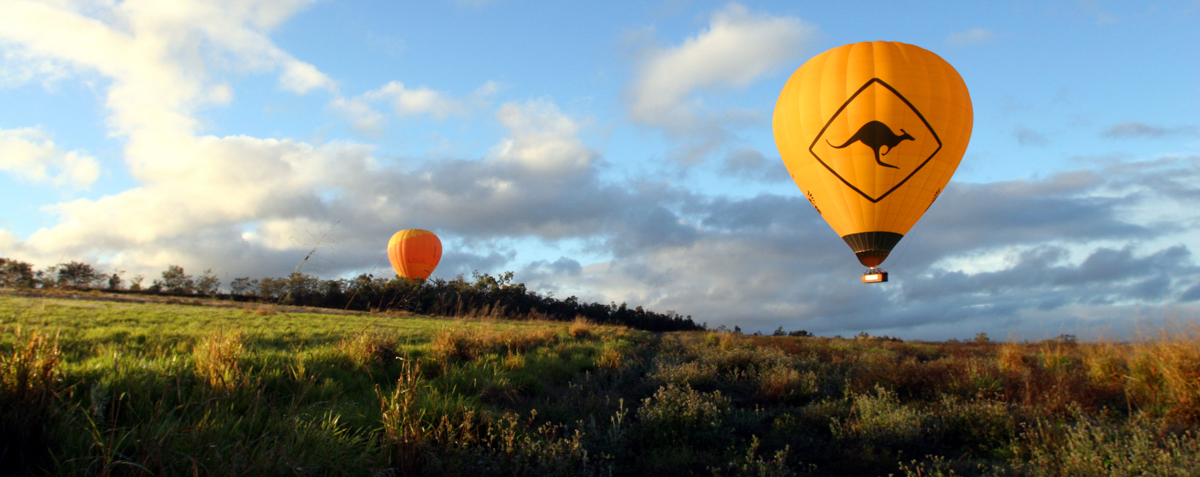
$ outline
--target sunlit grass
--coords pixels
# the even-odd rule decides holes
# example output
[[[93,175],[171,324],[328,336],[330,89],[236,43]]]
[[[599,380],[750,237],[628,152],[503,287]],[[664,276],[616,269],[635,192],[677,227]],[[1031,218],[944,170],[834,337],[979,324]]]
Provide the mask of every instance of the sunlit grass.
[[[1023,343],[929,343],[860,338],[769,337],[709,332],[652,333],[585,322],[502,321],[484,317],[449,319],[417,316],[294,313],[285,309],[118,303],[69,299],[0,297],[0,455],[0,471],[17,468],[35,475],[623,475],[1138,475],[1124,460],[1159,476],[1195,467],[1200,401],[1200,331],[1184,326],[1126,342],[1078,343],[1069,338]]]

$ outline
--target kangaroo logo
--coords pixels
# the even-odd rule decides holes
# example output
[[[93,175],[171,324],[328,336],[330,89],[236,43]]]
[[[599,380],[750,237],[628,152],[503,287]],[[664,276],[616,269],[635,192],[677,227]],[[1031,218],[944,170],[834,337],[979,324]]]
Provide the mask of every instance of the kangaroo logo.
[[[808,150],[812,158],[847,187],[873,203],[878,203],[903,186],[929,163],[942,150],[942,141],[935,130],[914,104],[899,91],[878,77],[868,80],[844,101],[838,109],[824,119],[825,124],[811,140]],[[849,147],[860,142],[872,150],[879,169],[865,163],[864,150]],[[830,126],[835,124],[862,124],[848,139],[840,134],[852,132]],[[893,130],[890,125],[903,125],[904,129]]]
[[[902,141],[915,139],[903,129],[900,129],[901,135],[897,135],[885,124],[879,121],[873,120],[864,125],[848,140],[840,146],[827,142],[832,147],[839,149],[845,148],[857,141],[873,149],[876,162],[883,167],[898,168],[897,166],[882,162],[880,149],[887,146],[887,150],[881,154],[886,155]]]

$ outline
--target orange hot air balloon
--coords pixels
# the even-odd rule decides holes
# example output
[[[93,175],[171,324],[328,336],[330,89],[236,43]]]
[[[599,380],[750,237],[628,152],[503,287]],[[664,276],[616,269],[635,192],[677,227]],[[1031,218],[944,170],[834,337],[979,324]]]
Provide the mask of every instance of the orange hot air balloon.
[[[390,263],[398,276],[411,279],[427,279],[434,270],[440,260],[442,250],[441,243],[437,236],[429,231],[417,229],[406,229],[395,233],[389,241],[387,251]]]
[[[938,55],[916,46],[895,42],[876,41],[844,45],[814,56],[791,75],[778,98],[773,119],[774,135],[783,160],[797,186],[838,235],[842,237],[868,271],[863,282],[886,281],[886,273],[876,268],[937,198],[957,168],[967,148],[973,125],[973,110],[966,85],[956,70]]]

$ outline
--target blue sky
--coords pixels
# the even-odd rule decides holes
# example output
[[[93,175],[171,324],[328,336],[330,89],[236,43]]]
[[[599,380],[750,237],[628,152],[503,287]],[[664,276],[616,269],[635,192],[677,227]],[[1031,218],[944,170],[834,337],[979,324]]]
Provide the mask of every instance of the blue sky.
[[[400,228],[430,228],[443,238],[447,251],[435,276],[509,271],[538,291],[604,302],[629,302],[748,330],[805,329],[826,335],[866,332],[916,339],[968,338],[976,333],[1036,339],[1061,333],[1126,336],[1139,325],[1194,317],[1200,276],[1193,250],[1200,246],[1200,215],[1191,204],[1200,194],[1200,54],[1200,2],[759,2],[602,2],[438,1],[405,3],[280,0],[232,1],[12,1],[0,5],[0,253],[44,267],[76,259],[151,279],[172,263],[195,273],[210,268],[222,278],[286,275],[313,246],[319,257],[306,271],[330,278],[387,270],[382,246]],[[928,48],[956,66],[971,91],[976,120],[971,144],[951,186],[885,263],[893,281],[877,286],[861,285],[857,260],[789,182],[771,136],[770,117],[778,94],[789,74],[815,54],[850,42],[896,40]]]

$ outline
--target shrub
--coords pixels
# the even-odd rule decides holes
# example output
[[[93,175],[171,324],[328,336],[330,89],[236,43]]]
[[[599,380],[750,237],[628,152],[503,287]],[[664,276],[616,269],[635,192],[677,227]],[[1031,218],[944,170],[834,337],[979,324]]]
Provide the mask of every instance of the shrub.
[[[1037,477],[1094,476],[1165,476],[1192,475],[1200,468],[1200,442],[1193,433],[1160,436],[1151,427],[1135,423],[1123,426],[1115,423],[1105,423],[1081,417],[1075,424],[1054,424],[1039,420],[1020,436],[1020,453],[1014,456],[1012,464],[1026,475]]]
[[[808,398],[818,392],[818,375],[812,371],[800,371],[789,367],[777,366],[760,373],[758,395],[767,400],[783,402],[791,401],[800,398]]]
[[[990,452],[996,452],[1007,446],[1016,435],[1016,425],[1008,405],[1002,402],[989,400],[975,400],[965,401],[949,395],[943,395],[934,415],[942,434],[942,440],[951,446],[962,447],[984,455]]]
[[[851,417],[844,422],[835,418],[831,426],[832,433],[837,439],[856,441],[885,446],[909,445],[921,435],[929,414],[901,403],[896,393],[877,385],[874,394],[865,393],[852,396]]]
[[[697,391],[686,385],[668,384],[659,388],[652,397],[643,400],[642,407],[638,409],[637,414],[644,433],[650,442],[675,443],[712,439],[716,436],[730,408],[730,400],[718,391],[708,393]]]
[[[739,456],[725,466],[712,468],[713,475],[717,477],[792,477],[798,474],[788,467],[786,463],[790,447],[786,446],[774,454],[771,459],[766,460],[757,455],[761,444],[758,438],[754,436],[745,454]]]

